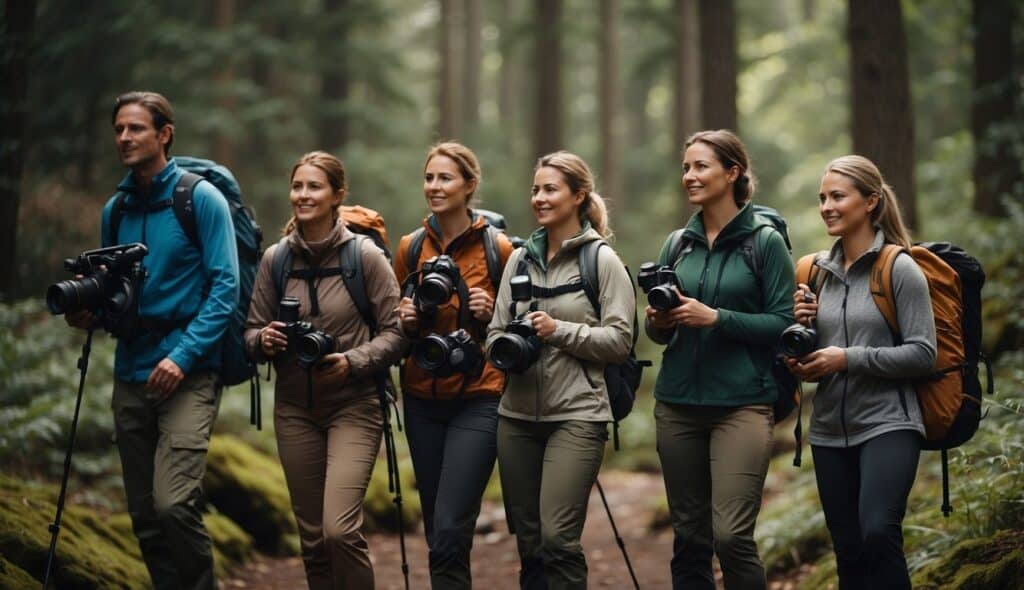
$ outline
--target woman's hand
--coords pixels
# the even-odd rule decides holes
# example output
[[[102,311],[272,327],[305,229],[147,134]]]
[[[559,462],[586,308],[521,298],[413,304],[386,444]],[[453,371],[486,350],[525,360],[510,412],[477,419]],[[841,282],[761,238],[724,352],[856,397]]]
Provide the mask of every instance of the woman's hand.
[[[287,348],[287,336],[281,331],[285,326],[284,322],[276,321],[272,321],[258,333],[259,342],[261,350],[264,356],[268,357],[272,357],[283,351]]]
[[[791,372],[803,381],[814,382],[826,376],[847,370],[847,362],[845,350],[834,346],[830,346],[813,352],[801,358],[786,357],[785,361]]]
[[[485,289],[477,287],[469,288],[469,294],[468,307],[475,319],[483,323],[489,323],[493,316],[494,300]]]
[[[818,306],[815,293],[805,284],[800,283],[797,290],[794,294],[794,314],[797,322],[806,326],[810,327],[816,318]]]
[[[659,330],[671,330],[675,328],[678,322],[672,317],[672,310],[664,311],[659,311],[648,305],[645,309],[646,316],[653,327]]]
[[[555,320],[549,316],[546,312],[540,311],[535,311],[527,314],[526,317],[531,323],[539,338],[544,341],[552,335],[556,328]]]
[[[331,353],[323,357],[315,366],[317,382],[329,385],[342,385],[347,380],[350,370],[350,365],[343,353]]]
[[[673,317],[677,319],[678,323],[691,328],[700,328],[714,326],[718,318],[718,311],[708,306],[696,299],[680,294],[681,305],[672,310]]]
[[[403,297],[400,301],[397,310],[400,326],[406,335],[413,336],[417,334],[419,328],[418,321],[418,313],[415,305],[411,297]]]

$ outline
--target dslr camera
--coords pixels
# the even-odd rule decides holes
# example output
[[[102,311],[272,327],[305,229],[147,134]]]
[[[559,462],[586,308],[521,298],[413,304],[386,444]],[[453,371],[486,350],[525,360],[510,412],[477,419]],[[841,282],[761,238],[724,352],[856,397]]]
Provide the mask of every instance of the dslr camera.
[[[642,264],[637,275],[638,284],[647,296],[650,306],[657,311],[667,311],[681,305],[681,301],[674,288],[678,289],[684,295],[688,295],[673,269],[667,265],[659,265],[653,262],[647,262]]]
[[[86,310],[96,315],[104,329],[118,337],[131,337],[138,311],[138,296],[146,273],[141,263],[142,258],[148,254],[148,249],[143,243],[131,243],[82,252],[77,258],[64,260],[64,269],[82,277],[58,282],[49,286],[46,292],[46,304],[52,314],[57,315]]]
[[[455,373],[476,374],[483,368],[483,355],[480,345],[472,339],[471,335],[463,328],[446,335],[431,334],[418,343],[413,351],[413,360],[420,367],[438,377],[446,377]]]
[[[525,372],[539,357],[543,345],[531,323],[523,313],[519,315],[506,326],[505,333],[492,342],[488,350],[488,355],[491,361],[497,368],[515,373]],[[528,275],[518,275],[509,279],[513,302],[529,301],[532,297],[532,283]]]
[[[286,335],[288,343],[288,352],[296,354],[299,366],[307,370],[314,366],[327,355],[335,352],[335,340],[333,336],[322,331],[315,329],[310,322],[299,321],[299,313],[300,303],[296,297],[287,296],[281,299],[279,306],[278,320],[285,324],[281,331]]]
[[[426,312],[431,312],[449,300],[454,293],[461,278],[460,272],[454,260],[449,255],[439,255],[431,258],[424,262],[421,268],[421,278],[414,294],[418,310]]]
[[[782,333],[780,338],[782,351],[786,356],[799,358],[805,356],[817,349],[818,337],[815,321],[811,320],[811,328],[797,322],[786,328]],[[810,294],[804,294],[804,301],[811,304],[814,300]]]

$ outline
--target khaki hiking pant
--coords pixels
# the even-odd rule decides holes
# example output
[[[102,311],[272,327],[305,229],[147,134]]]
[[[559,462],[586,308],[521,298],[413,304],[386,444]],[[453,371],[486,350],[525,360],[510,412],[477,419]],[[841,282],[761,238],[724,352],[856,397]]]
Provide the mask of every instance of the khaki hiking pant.
[[[765,573],[753,536],[773,442],[773,415],[770,405],[754,405],[731,408],[672,404],[658,401],[654,410],[658,451],[662,467],[674,536],[671,570],[674,588],[715,590],[711,559],[713,553],[717,554],[722,568],[724,584],[727,590],[765,589],[766,585]]]
[[[310,590],[361,590],[374,588],[374,575],[367,542],[361,531],[363,520],[363,502],[380,446],[383,429],[382,411],[377,396],[369,396],[326,407],[314,407],[312,412],[303,407],[279,401],[275,405],[275,425],[278,448],[299,530],[302,555]]]
[[[497,433],[499,470],[510,529],[516,537],[521,562],[520,587],[524,589],[585,589],[587,585],[587,564],[580,542],[587,512],[589,497],[601,464],[608,435],[607,423],[578,421],[544,422],[525,421],[499,416]]]
[[[203,372],[185,377],[175,393],[161,403],[155,403],[150,397],[144,383],[115,382],[112,402],[118,447],[132,526],[154,586],[158,590],[196,589],[213,590],[215,586],[210,538],[204,526],[200,509],[207,451],[212,429],[218,410],[221,388],[212,372]]]

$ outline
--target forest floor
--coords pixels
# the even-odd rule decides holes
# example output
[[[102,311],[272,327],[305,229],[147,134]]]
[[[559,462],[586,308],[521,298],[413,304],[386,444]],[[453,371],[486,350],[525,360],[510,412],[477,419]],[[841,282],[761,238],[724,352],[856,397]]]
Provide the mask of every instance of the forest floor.
[[[668,527],[654,532],[649,528],[653,500],[664,493],[663,482],[659,474],[632,473],[611,471],[602,473],[600,479],[641,588],[652,590],[672,588],[668,565],[671,556],[672,534]],[[514,589],[518,587],[518,558],[514,538],[508,534],[501,504],[485,501],[479,520],[471,560],[473,586],[490,590]],[[589,568],[589,588],[629,589],[633,585],[596,487],[592,493],[582,541]],[[306,588],[302,563],[299,558],[280,559],[260,557],[237,571],[223,586],[226,590],[292,590]],[[383,590],[403,590],[399,537],[394,534],[373,534],[369,538],[377,588]],[[426,546],[423,533],[407,533],[405,540],[410,573],[410,589],[430,588]],[[770,590],[792,590],[807,571],[799,571],[771,577],[769,583]],[[716,564],[716,578],[721,589],[721,577]],[[767,488],[766,496],[773,491]]]

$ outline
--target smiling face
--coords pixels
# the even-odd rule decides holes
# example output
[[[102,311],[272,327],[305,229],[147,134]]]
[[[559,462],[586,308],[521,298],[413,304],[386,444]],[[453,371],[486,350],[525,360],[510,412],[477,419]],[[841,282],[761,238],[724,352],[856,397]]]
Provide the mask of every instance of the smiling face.
[[[154,126],[152,114],[141,104],[129,103],[121,107],[116,114],[113,126],[118,153],[123,165],[136,171],[151,172],[158,172],[167,164],[164,149],[173,131],[170,125],[165,125],[159,131]]]
[[[425,167],[423,189],[428,207],[433,214],[441,215],[455,211],[461,212],[465,210],[476,186],[476,179],[465,179],[456,162],[450,157],[438,154],[430,158]]]
[[[303,164],[296,168],[291,181],[290,199],[295,219],[300,225],[314,224],[312,225],[328,224],[333,222],[334,210],[341,203],[344,193],[344,189],[335,190],[331,185],[325,172],[318,167],[310,164]]]
[[[682,183],[687,192],[689,201],[693,205],[704,206],[722,199],[733,199],[732,191],[733,184],[739,175],[739,168],[735,166],[727,170],[719,160],[711,146],[698,140],[687,148],[684,157]]]
[[[560,226],[578,219],[578,210],[585,198],[583,191],[572,192],[563,173],[556,168],[546,166],[536,169],[532,192],[531,203],[536,219],[540,225],[549,229]]]
[[[819,211],[829,235],[839,237],[853,235],[871,225],[871,213],[879,204],[878,194],[865,195],[856,188],[851,178],[835,172],[828,172],[822,178],[819,196]]]

